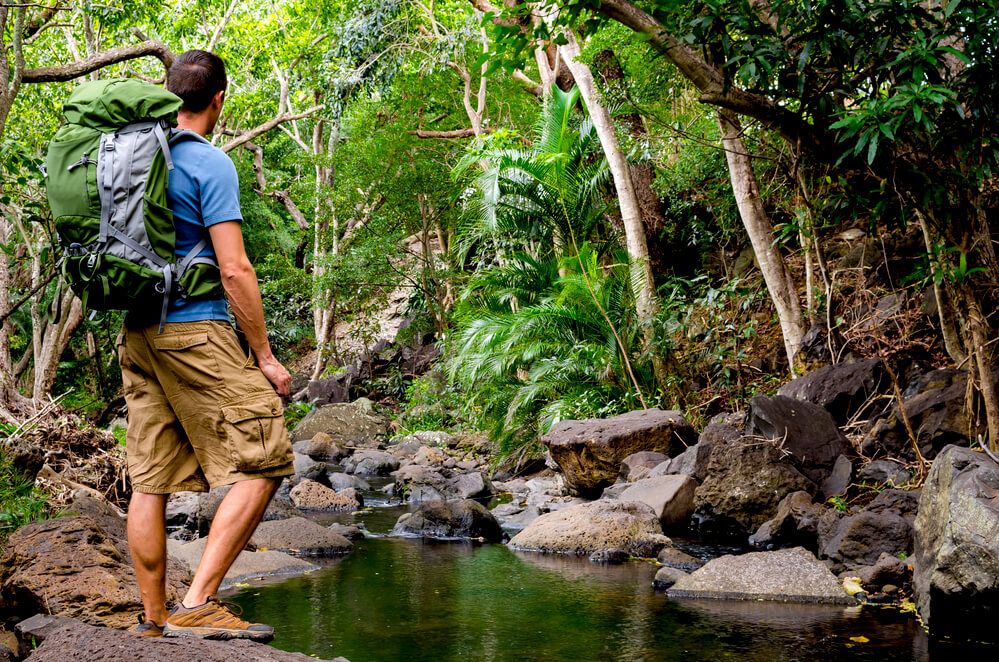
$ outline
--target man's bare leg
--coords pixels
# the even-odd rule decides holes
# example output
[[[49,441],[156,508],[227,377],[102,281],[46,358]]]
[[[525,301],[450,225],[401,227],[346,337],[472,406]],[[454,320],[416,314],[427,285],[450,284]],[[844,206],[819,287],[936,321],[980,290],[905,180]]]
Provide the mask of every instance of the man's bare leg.
[[[276,492],[282,479],[259,478],[235,483],[223,500],[216,513],[209,534],[207,544],[191,585],[183,601],[183,606],[192,607],[204,603],[208,597],[216,594],[225,575],[256,529],[271,499]]]
[[[167,620],[165,579],[167,562],[166,551],[165,509],[168,495],[133,492],[128,510],[127,523],[128,542],[143,603],[145,620],[154,622],[158,625],[163,625]]]

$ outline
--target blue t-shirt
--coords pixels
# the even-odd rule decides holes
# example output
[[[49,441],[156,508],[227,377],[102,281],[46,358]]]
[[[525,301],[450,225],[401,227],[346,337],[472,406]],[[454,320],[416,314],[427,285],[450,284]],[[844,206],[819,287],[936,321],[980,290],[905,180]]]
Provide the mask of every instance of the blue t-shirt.
[[[198,256],[215,257],[207,228],[217,223],[229,221],[242,221],[239,200],[239,189],[237,173],[234,164],[227,155],[214,146],[193,139],[176,143],[171,149],[174,168],[169,174],[167,195],[168,205],[173,214],[176,234],[176,254],[179,258],[186,255],[202,239],[208,240],[208,245]],[[186,322],[208,320],[229,320],[228,306],[225,298],[188,301],[178,297],[171,297],[166,322]]]

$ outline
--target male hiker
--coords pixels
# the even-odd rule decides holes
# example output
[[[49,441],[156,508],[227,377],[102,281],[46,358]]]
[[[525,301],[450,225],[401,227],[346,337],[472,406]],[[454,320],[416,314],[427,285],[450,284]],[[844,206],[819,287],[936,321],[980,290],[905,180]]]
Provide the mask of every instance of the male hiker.
[[[293,473],[293,455],[283,421],[280,395],[289,395],[291,376],[273,355],[267,339],[258,282],[245,252],[241,231],[237,175],[233,163],[222,151],[195,137],[175,143],[171,150],[174,168],[170,173],[167,196],[174,217],[178,258],[207,238],[201,257],[216,257],[223,288],[252,353],[244,352],[230,323],[226,298],[199,300],[171,298],[164,327],[160,333],[158,310],[147,316],[132,310],[127,317],[119,353],[129,417],[126,451],[133,493],[128,512],[128,539],[145,611],[134,631],[144,636],[188,636],[267,640],[273,637],[273,627],[248,623],[214,597],[228,569],[254,532],[282,477]],[[180,491],[202,491],[221,485],[233,485],[218,508],[196,574],[182,602],[168,612],[165,603],[166,546],[165,509],[168,494]],[[183,100],[177,126],[203,136],[213,131],[222,109],[227,82],[223,61],[211,53],[194,50],[180,55],[170,68],[167,88]]]

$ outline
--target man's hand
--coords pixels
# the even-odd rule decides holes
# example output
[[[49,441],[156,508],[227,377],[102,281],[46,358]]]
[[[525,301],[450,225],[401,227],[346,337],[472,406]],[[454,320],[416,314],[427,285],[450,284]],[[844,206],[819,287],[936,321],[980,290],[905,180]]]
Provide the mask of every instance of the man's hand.
[[[261,371],[267,379],[271,382],[278,394],[285,397],[290,396],[290,389],[292,378],[289,373],[279,361],[272,355],[265,359],[258,359],[258,365]]]

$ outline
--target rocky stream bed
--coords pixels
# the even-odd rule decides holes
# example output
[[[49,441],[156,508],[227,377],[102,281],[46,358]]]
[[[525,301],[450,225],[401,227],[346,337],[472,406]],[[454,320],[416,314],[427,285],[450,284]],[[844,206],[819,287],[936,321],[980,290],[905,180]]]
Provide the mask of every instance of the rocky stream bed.
[[[887,408],[860,428],[853,424],[886,387],[876,364],[835,365],[789,383],[776,396],[756,396],[745,413],[721,415],[697,432],[676,412],[651,409],[602,420],[562,421],[545,438],[548,462],[500,472],[490,466],[491,447],[482,436],[424,432],[389,439],[389,424],[365,400],[316,408],[295,428],[296,475],[283,485],[256,534],[228,575],[224,587],[251,617],[277,626],[276,647],[326,658],[341,655],[357,660],[426,659],[670,659],[682,653],[691,659],[928,659],[931,655],[984,654],[999,607],[999,465],[961,440],[956,399],[963,382],[950,370],[914,376],[906,386],[904,408],[917,438],[899,440],[899,409]],[[9,658],[52,659],[89,640],[113,649],[123,636],[95,626],[128,627],[141,609],[130,566],[121,512],[90,489],[75,490],[66,516],[25,526],[10,537],[0,567],[0,607],[9,624],[38,612],[75,619],[16,627],[8,638]],[[179,594],[196,565],[223,489],[172,496],[168,508],[171,599]],[[914,446],[932,463],[921,489],[914,489]],[[258,659],[283,659],[274,648],[258,647]]]

